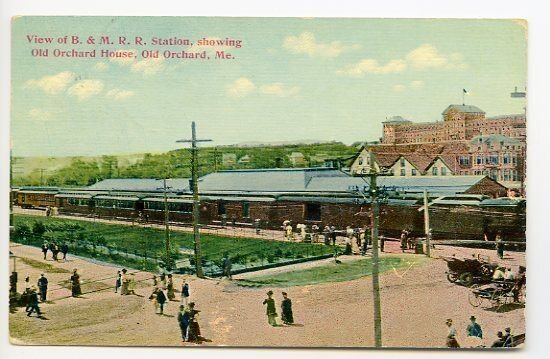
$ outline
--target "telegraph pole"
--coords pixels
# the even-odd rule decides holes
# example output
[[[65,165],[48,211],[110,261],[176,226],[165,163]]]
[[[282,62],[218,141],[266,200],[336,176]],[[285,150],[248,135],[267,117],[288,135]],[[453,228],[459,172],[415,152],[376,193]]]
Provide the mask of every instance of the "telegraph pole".
[[[167,187],[166,177],[163,180],[164,206],[165,216],[165,235],[166,257],[166,269],[171,272],[171,255],[170,251],[171,247],[170,242],[169,217],[169,212],[167,194],[167,189],[172,187]]]
[[[193,209],[193,224],[194,246],[196,273],[197,277],[202,278],[204,277],[202,266],[202,258],[199,227],[199,203],[198,180],[198,150],[197,143],[212,141],[211,139],[197,139],[196,136],[195,122],[193,120],[192,125],[192,140],[179,140],[175,142],[184,143],[191,142],[192,160],[192,177]]]
[[[428,200],[428,194],[426,190],[424,190],[424,223],[425,227],[426,243],[426,256],[430,258],[431,236],[431,232],[429,219]]]
[[[379,256],[378,247],[379,235],[378,231],[379,221],[379,210],[377,188],[376,180],[377,176],[375,165],[374,153],[370,149],[369,154],[370,168],[369,173],[370,181],[369,188],[371,201],[372,215],[372,223],[373,267],[372,272],[373,294],[374,316],[374,325],[375,347],[382,347],[381,309],[379,275]]]

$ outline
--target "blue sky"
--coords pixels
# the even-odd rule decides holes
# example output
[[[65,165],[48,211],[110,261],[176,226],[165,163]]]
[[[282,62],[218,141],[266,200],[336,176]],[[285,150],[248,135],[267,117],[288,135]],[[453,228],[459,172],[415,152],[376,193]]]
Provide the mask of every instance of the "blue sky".
[[[170,150],[181,147],[175,140],[190,137],[190,122],[196,120],[199,136],[213,139],[219,145],[253,141],[287,141],[305,139],[334,140],[348,142],[379,139],[382,131],[381,124],[387,116],[398,115],[417,122],[437,121],[448,104],[462,102],[462,87],[471,91],[465,103],[477,105],[491,115],[522,113],[524,102],[509,96],[515,85],[522,89],[526,84],[526,57],[527,35],[524,22],[510,20],[317,19],[291,18],[73,17],[22,17],[14,20],[12,27],[12,146],[15,156],[54,156],[111,154]],[[126,61],[114,61],[103,58],[43,58],[30,56],[32,48],[66,49],[70,46],[28,44],[27,35],[52,36],[77,35],[84,40],[89,36],[142,36],[147,43],[154,36],[162,38],[178,37],[191,40],[232,38],[242,40],[242,49],[222,48],[236,57],[232,60],[213,60],[213,53],[220,48],[192,46],[191,50],[206,50],[212,60],[143,59],[139,54],[142,49],[190,51],[186,46],[80,45],[77,50],[136,50],[137,58]]]

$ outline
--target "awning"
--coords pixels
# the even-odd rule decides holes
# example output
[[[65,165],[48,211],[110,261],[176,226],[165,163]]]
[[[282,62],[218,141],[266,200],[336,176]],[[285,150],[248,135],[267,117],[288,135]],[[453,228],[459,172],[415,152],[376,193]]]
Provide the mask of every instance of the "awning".
[[[93,195],[89,194],[74,194],[66,193],[63,193],[55,195],[56,198],[69,198],[86,199],[91,199]]]
[[[105,200],[110,200],[129,201],[134,202],[139,200],[139,197],[135,196],[115,196],[101,195],[97,195],[99,196],[95,196],[94,199]]]
[[[167,198],[166,202],[167,201],[169,203],[193,203],[193,200],[191,199],[175,198]],[[143,201],[148,202],[160,202],[164,203],[165,202],[164,198],[160,197],[149,197],[147,198],[143,198]]]

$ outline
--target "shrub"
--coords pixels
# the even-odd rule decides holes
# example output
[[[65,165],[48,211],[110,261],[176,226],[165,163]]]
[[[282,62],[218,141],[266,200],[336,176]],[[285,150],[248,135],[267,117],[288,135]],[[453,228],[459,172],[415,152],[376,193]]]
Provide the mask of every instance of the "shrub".
[[[42,221],[35,221],[33,224],[32,229],[32,233],[37,236],[42,236],[46,231],[46,227]]]

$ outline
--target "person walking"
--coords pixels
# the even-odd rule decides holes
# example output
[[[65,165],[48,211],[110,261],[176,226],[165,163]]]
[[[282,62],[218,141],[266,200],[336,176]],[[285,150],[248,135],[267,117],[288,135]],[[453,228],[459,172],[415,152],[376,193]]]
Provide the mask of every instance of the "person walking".
[[[322,233],[323,233],[324,240],[324,244],[326,245],[330,245],[331,239],[331,233],[329,225],[325,226]]]
[[[481,339],[483,338],[483,335],[481,326],[476,322],[476,318],[475,316],[471,316],[470,318],[470,322],[466,328],[467,336],[477,337]]]
[[[286,292],[282,292],[283,298],[283,300],[281,304],[281,310],[282,312],[281,319],[285,325],[290,325],[294,323],[293,317],[292,304],[291,299],[289,299]]]
[[[45,302],[46,300],[47,293],[48,281],[43,272],[41,275],[37,283],[39,290],[40,298],[41,302]]]
[[[63,260],[66,261],[66,257],[68,252],[68,247],[67,243],[63,243],[60,248],[63,255]]]
[[[127,270],[124,268],[122,269],[121,280],[121,290],[120,294],[123,295],[128,295],[129,293],[129,287],[128,289],[129,283],[129,278],[127,274]]]
[[[47,242],[44,242],[41,247],[41,248],[44,258],[42,259],[46,260],[46,258],[48,250],[48,246]]]
[[[163,271],[160,275],[160,280],[162,284],[162,289],[166,289],[166,275]]]
[[[181,294],[181,303],[185,306],[187,306],[190,295],[189,284],[185,281],[187,280],[183,279]]]
[[[122,285],[122,276],[121,271],[117,271],[117,277],[115,283],[115,293],[118,293],[118,287],[119,289]]]
[[[177,318],[180,328],[182,337],[182,341],[184,342],[188,340],[188,330],[190,322],[190,315],[189,311],[185,309],[187,307],[183,305],[180,305],[178,314]]]
[[[200,327],[198,321],[198,314],[201,311],[195,309],[195,302],[190,302],[188,306],[189,317],[188,340],[190,342],[200,342],[202,338],[201,339],[201,334]]]
[[[285,228],[286,234],[286,236],[287,240],[292,241],[293,241],[294,238],[292,225],[289,222]]]
[[[82,294],[80,282],[80,276],[77,272],[77,269],[74,269],[73,272],[72,276],[70,278],[72,295],[73,297],[77,297],[81,295]]]
[[[175,299],[174,286],[172,274],[168,274],[167,290],[167,294],[168,300],[172,301],[173,300]]]
[[[159,306],[160,311],[161,312],[157,314],[163,315],[164,306],[167,300],[166,296],[162,290],[161,289],[157,289],[156,294],[156,300]]]
[[[38,293],[37,295],[36,289],[33,285],[30,290],[29,304],[28,306],[29,310],[27,310],[27,316],[31,316],[32,313],[35,312],[37,313],[37,317],[41,319],[41,312],[39,308]]]
[[[337,234],[335,225],[330,227],[330,233],[333,247],[334,246],[335,246],[337,238]]]
[[[448,328],[448,331],[446,339],[446,347],[451,348],[460,348],[460,346],[456,338],[457,333],[455,328],[453,327],[452,323],[452,319],[447,319],[445,323]]]
[[[504,253],[504,242],[502,238],[501,232],[499,232],[496,236],[495,240],[496,242],[496,246],[497,256],[501,259],[503,259]]]
[[[230,280],[232,280],[232,276],[231,272],[232,268],[232,265],[229,254],[226,254],[226,256],[223,263],[223,270],[224,276],[228,278]]]
[[[51,249],[52,251],[53,260],[58,261],[58,255],[60,250],[59,249],[58,245],[55,243],[53,243],[53,245]]]
[[[268,298],[263,301],[263,305],[267,305],[266,310],[266,314],[268,318],[268,324],[273,326],[277,326],[276,318],[277,316],[275,302],[273,298],[272,299],[273,291],[269,290],[267,293]]]
[[[400,237],[400,248],[402,251],[403,254],[406,249],[407,249],[407,232],[406,230],[402,230]]]

